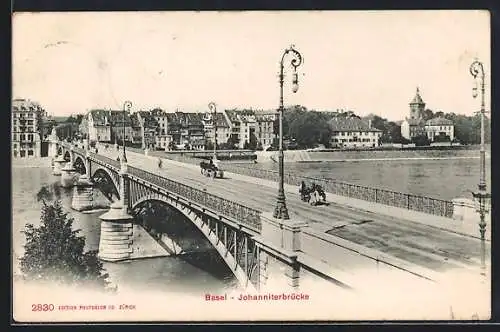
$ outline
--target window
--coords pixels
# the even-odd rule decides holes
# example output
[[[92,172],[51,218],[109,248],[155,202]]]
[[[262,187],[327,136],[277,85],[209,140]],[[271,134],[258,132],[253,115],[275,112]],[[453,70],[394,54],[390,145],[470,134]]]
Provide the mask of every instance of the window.
[[[31,150],[28,150],[28,156],[33,156],[33,150],[29,149]]]

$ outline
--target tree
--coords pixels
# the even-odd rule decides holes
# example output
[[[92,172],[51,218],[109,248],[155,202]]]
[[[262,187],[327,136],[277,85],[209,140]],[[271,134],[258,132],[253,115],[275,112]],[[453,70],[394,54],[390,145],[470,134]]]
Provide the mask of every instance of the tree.
[[[303,112],[290,122],[290,128],[289,132],[291,137],[295,138],[299,147],[313,147],[318,143],[328,146],[331,137],[332,131],[328,121],[327,115],[317,112],[312,111],[308,112]]]
[[[413,137],[411,141],[417,146],[426,146],[430,145],[430,142],[427,136],[428,135],[423,134],[421,135],[420,135]]]
[[[46,112],[41,106],[37,105],[35,107],[35,112],[36,126],[35,130],[38,134],[41,142],[44,138],[44,132],[46,132],[46,130],[44,130],[45,126],[45,121],[47,113]],[[53,123],[51,127],[50,128],[50,132],[54,126],[54,124]]]
[[[423,113],[423,120],[426,121],[434,118],[435,117],[433,111],[429,109],[426,109]]]
[[[27,224],[23,232],[26,237],[25,252],[20,261],[21,270],[26,280],[41,281],[51,281],[79,287],[90,288],[101,290],[109,289],[108,274],[104,272],[103,265],[98,259],[96,250],[84,252],[85,240],[83,236],[78,236],[79,230],[72,230],[73,219],[67,216],[58,200],[50,204],[45,203],[48,193],[39,193],[39,198],[42,202],[41,226],[36,227],[32,224]]]

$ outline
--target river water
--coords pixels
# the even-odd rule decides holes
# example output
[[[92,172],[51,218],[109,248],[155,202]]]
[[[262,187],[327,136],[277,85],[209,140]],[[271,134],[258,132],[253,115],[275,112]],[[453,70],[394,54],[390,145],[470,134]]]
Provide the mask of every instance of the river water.
[[[476,191],[479,182],[480,162],[478,149],[463,149],[465,150],[395,151],[347,151],[325,152],[308,152],[312,162],[285,163],[285,173],[299,174],[305,176],[319,178],[331,178],[338,181],[401,192],[447,200],[460,197],[472,198],[471,190]],[[488,149],[486,155],[486,176],[487,188],[491,188],[491,169]],[[278,171],[278,163],[266,162],[250,166],[270,170]]]
[[[112,282],[118,286],[118,292],[132,289],[136,291],[145,290],[155,290],[155,292],[176,293],[188,293],[198,296],[207,292],[218,293],[237,287],[237,283],[232,273],[213,249],[208,248],[204,251],[173,257],[151,258],[118,263],[104,263],[104,267],[109,274]],[[36,194],[42,186],[60,181],[60,177],[52,176],[50,167],[30,167],[13,165],[13,191],[12,195],[13,211],[13,245],[14,273],[18,273],[17,264],[17,259],[23,255],[25,238],[21,232],[26,223],[39,224],[41,203],[36,201]],[[82,229],[80,235],[84,235],[86,239],[86,250],[94,250],[98,249],[100,233],[100,222],[98,218],[104,211],[88,214],[75,211],[70,208],[72,194],[72,190],[62,189],[61,201],[65,210],[74,220],[73,225],[75,229]],[[207,247],[202,242],[201,247]]]

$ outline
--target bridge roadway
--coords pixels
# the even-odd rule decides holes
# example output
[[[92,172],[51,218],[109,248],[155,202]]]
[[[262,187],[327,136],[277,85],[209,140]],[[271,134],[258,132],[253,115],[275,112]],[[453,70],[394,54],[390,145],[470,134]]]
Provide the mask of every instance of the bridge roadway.
[[[468,269],[478,267],[480,263],[480,243],[478,239],[464,236],[426,225],[390,216],[377,214],[361,209],[356,209],[331,202],[327,205],[315,207],[300,201],[297,189],[287,185],[285,189],[290,218],[308,222],[311,228],[381,252],[419,266],[438,272],[444,272],[464,268]],[[228,172],[223,179],[212,179],[201,175],[198,166],[163,159],[163,169],[158,169],[156,158],[148,157],[135,153],[127,153],[128,164],[154,173],[221,197],[261,211],[273,211],[276,202],[277,184]],[[117,151],[100,149],[99,154],[116,159]]]

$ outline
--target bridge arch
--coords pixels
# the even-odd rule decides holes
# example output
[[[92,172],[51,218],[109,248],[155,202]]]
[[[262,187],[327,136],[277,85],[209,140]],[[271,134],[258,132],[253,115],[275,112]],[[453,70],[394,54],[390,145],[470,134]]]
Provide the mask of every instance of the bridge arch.
[[[120,198],[120,188],[119,181],[115,176],[108,168],[100,166],[101,165],[96,165],[96,168],[92,167],[92,170],[91,177],[94,181],[95,182],[96,175],[98,175],[98,173],[104,173],[107,180],[110,180],[113,186],[113,193],[117,195],[118,199]]]
[[[64,154],[64,156],[63,154],[65,160],[68,161],[70,161],[71,160],[70,151],[66,149],[65,148]]]
[[[81,156],[77,155],[76,156],[73,165],[79,174],[86,174],[86,168],[85,161]]]
[[[249,276],[237,261],[237,257],[233,257],[233,255],[223,242],[219,240],[219,239],[203,221],[199,214],[192,209],[182,204],[177,200],[158,193],[149,193],[135,201],[131,206],[131,210],[133,210],[140,205],[148,201],[159,201],[168,205],[174,208],[181,213],[195,225],[196,227],[205,237],[217,251],[222,259],[233,273],[241,285],[252,291],[257,290],[250,281],[252,275],[257,268],[258,262],[252,269]]]

